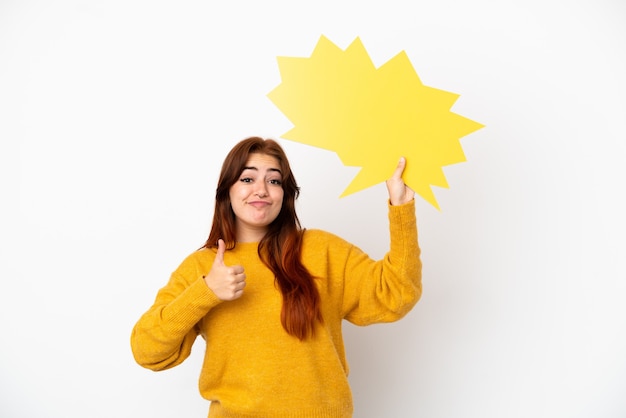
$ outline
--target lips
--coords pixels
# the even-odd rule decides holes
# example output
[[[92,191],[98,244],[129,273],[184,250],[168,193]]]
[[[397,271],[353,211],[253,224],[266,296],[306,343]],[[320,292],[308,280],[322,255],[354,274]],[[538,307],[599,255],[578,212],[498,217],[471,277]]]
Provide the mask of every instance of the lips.
[[[262,208],[270,205],[270,203],[269,202],[261,201],[252,201],[247,203],[250,205],[256,208]]]

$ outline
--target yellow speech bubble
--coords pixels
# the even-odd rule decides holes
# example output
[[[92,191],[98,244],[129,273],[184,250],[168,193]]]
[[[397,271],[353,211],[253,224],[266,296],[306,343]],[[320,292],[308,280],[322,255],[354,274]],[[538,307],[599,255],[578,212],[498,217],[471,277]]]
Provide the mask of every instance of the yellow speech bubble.
[[[478,123],[449,111],[459,95],[423,85],[404,51],[376,69],[358,36],[346,50],[342,50],[322,35],[310,57],[277,57],[282,83],[267,95],[295,127],[281,136],[286,139],[336,152],[344,165],[362,168],[340,196],[345,196],[383,182],[391,176],[400,156],[406,157],[407,164],[403,177],[405,183],[428,202],[440,209],[430,186],[449,187],[441,167],[466,161],[460,142],[460,138],[484,126]]]

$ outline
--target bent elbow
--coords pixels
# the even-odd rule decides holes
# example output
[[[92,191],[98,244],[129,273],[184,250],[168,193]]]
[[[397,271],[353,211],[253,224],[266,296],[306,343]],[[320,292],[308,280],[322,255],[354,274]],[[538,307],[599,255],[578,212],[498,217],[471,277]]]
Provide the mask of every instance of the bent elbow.
[[[417,303],[421,297],[421,286],[407,286],[399,292],[393,297],[387,299],[386,305],[386,313],[381,317],[374,322],[395,322],[405,317],[413,308]]]
[[[130,344],[133,357],[136,363],[142,367],[154,371],[161,371],[173,367],[180,362],[178,355],[165,355],[163,351],[156,342],[150,341],[149,337],[136,329],[134,329],[131,335]]]
[[[422,293],[421,286],[415,286],[408,290],[407,290],[401,302],[400,302],[396,311],[397,316],[396,320],[402,319],[404,317],[411,311],[420,299]]]
[[[149,345],[137,338],[135,333],[133,332],[130,342],[131,350],[134,359],[137,364],[144,368],[154,371],[159,371],[165,368],[157,358],[155,350],[150,349]]]

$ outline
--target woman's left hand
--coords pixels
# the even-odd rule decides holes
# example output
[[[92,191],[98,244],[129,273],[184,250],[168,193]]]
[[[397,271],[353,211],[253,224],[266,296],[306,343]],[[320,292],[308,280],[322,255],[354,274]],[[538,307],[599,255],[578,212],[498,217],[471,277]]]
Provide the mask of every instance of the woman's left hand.
[[[402,178],[402,174],[406,166],[406,158],[401,157],[395,170],[391,178],[386,181],[390,201],[391,205],[395,206],[407,203],[414,199],[415,194],[413,190],[408,187],[404,182]]]

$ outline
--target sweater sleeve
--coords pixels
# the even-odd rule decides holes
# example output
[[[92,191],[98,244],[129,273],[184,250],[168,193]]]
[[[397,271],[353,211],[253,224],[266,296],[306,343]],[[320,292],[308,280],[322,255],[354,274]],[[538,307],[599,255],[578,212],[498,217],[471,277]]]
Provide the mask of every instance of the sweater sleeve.
[[[131,335],[131,346],[134,357],[137,363],[146,368],[157,371],[173,367],[181,363],[190,355],[192,346],[199,332],[196,325],[209,311],[213,307],[221,302],[208,287],[201,276],[207,273],[197,260],[196,253],[185,259],[172,275],[167,285],[159,290],[153,304],[140,318],[133,328]]]
[[[390,241],[390,250],[382,260],[374,261],[357,247],[352,246],[346,259],[343,310],[344,318],[357,325],[367,325],[375,323],[396,321],[405,316],[419,300],[422,292],[420,251],[418,243],[414,200],[403,205],[397,206],[389,205]]]

